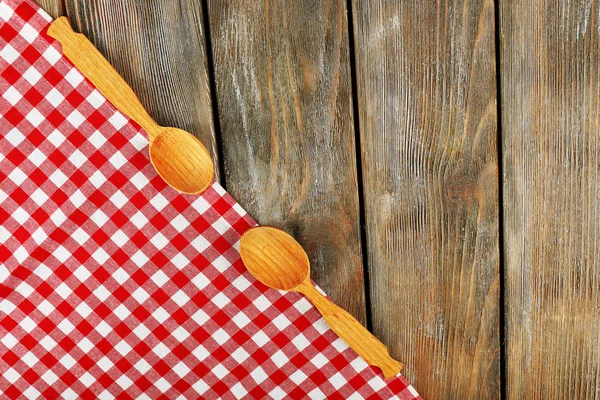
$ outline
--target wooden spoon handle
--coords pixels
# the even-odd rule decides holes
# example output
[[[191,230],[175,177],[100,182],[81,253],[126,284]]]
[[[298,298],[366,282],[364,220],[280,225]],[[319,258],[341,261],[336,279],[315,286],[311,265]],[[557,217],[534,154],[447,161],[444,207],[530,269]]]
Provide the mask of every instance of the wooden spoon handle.
[[[385,379],[390,379],[396,375],[401,371],[403,364],[395,360],[389,355],[387,347],[374,336],[360,323],[350,314],[332,302],[324,296],[314,287],[310,281],[305,281],[295,289],[307,296],[319,311],[332,330],[343,340],[361,357],[370,365],[379,367],[383,372]]]
[[[101,93],[121,111],[140,125],[149,135],[152,141],[162,130],[148,114],[131,88],[96,48],[84,35],[76,33],[71,27],[66,17],[60,17],[53,22],[48,30],[48,35],[60,42],[65,56],[99,89]]]

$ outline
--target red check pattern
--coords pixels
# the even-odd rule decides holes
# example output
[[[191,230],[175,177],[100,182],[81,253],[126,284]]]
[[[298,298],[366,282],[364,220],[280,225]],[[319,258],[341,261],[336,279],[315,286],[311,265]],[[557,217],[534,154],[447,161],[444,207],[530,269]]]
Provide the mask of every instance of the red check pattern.
[[[73,67],[45,32],[51,20],[40,8],[30,1],[1,0],[0,11],[0,398],[117,398],[121,399],[232,398],[419,398],[415,391],[401,375],[387,382],[352,351],[328,327],[308,301],[299,295],[269,289],[254,280],[245,270],[238,253],[239,236],[256,222],[216,183],[202,196],[182,195],[171,189],[157,176],[148,159],[147,134],[118,111]]]

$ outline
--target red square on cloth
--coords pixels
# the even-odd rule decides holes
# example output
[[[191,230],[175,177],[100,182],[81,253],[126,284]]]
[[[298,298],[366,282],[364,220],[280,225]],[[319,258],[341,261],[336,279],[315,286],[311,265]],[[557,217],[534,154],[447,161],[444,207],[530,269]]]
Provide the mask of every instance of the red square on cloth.
[[[329,329],[314,307],[301,295],[267,288],[249,275],[239,257],[240,234],[256,224],[216,182],[202,195],[181,195],[165,184],[149,163],[147,134],[114,108],[62,54],[60,46],[44,33],[52,19],[31,1],[0,0],[0,397],[13,398],[332,398],[381,398],[416,399],[418,395],[401,374],[386,382],[378,370],[369,366]]]

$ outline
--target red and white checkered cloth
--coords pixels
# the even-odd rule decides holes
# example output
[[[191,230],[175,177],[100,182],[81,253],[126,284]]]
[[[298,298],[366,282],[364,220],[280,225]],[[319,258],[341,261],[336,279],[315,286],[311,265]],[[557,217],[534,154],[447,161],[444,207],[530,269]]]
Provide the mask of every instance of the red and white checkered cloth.
[[[256,222],[215,182],[203,196],[179,194],[165,184],[149,163],[147,134],[112,106],[61,53],[60,46],[45,34],[51,18],[30,1],[0,0],[0,398],[172,398],[420,398],[402,375],[386,382],[330,330],[310,303],[299,294],[272,290],[255,281],[246,271],[238,252],[239,236]]]

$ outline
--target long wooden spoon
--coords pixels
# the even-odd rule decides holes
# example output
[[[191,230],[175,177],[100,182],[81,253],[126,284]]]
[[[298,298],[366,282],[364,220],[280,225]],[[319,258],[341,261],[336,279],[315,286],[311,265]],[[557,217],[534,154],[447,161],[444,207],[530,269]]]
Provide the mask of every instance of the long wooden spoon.
[[[241,239],[240,251],[242,260],[250,273],[259,281],[268,286],[276,289],[300,292],[310,299],[333,331],[370,365],[380,367],[386,379],[396,376],[404,366],[389,356],[387,347],[376,338],[350,314],[333,303],[320,293],[312,284],[310,278],[310,267],[308,257],[298,242],[292,237],[283,231],[275,228],[262,226],[250,229],[244,233]]]
[[[158,173],[168,184],[180,192],[192,194],[200,193],[207,189],[214,179],[214,171],[213,164],[210,154],[200,141],[188,132],[176,128],[159,126],[148,114],[133,91],[102,55],[86,37],[73,31],[66,17],[61,17],[54,21],[47,31],[49,35],[60,42],[65,56],[122,112],[135,121],[148,133],[150,141],[150,159]]]

